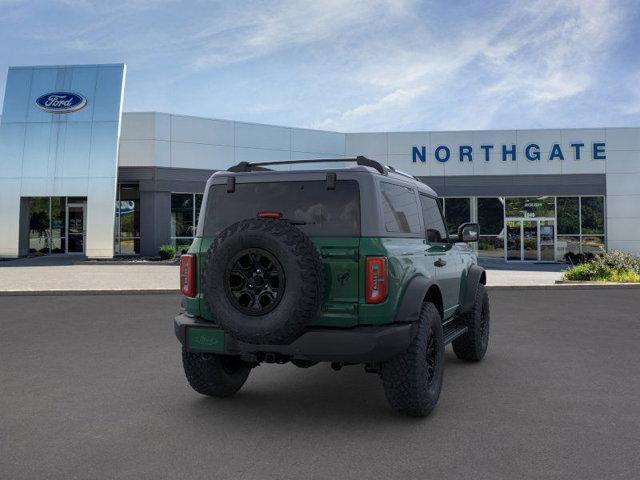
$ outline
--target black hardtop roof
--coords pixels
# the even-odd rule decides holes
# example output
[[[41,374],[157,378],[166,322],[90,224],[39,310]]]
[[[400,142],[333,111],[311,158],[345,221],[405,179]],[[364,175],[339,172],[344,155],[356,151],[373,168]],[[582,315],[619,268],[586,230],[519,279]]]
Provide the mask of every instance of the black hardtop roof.
[[[214,175],[224,175],[225,173],[242,174],[250,173],[255,174],[265,173],[274,174],[287,174],[307,172],[334,172],[342,170],[355,171],[376,175],[383,176],[413,184],[419,190],[433,196],[438,196],[430,187],[414,176],[398,170],[391,166],[384,165],[377,161],[363,156],[348,158],[332,158],[262,162],[255,163],[243,161],[229,168],[225,171],[216,172]],[[268,168],[269,166],[323,163],[344,163],[346,162],[352,162],[357,164],[353,167],[333,169],[325,168],[293,170],[276,170]]]

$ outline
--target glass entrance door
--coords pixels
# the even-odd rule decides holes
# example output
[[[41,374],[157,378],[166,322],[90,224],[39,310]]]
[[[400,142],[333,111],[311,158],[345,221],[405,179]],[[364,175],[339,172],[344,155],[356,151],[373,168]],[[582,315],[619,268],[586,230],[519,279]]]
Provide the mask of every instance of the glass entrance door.
[[[81,203],[67,203],[67,253],[83,254],[85,251],[85,204]]]
[[[555,244],[555,220],[540,220],[539,223],[540,261],[556,261]]]
[[[509,261],[555,261],[555,219],[507,219],[506,224],[505,249],[505,259]]]
[[[522,260],[527,261],[538,261],[538,222],[534,220],[528,220],[526,221],[522,221],[523,234],[522,239]]]
[[[522,259],[522,251],[521,253],[522,245],[522,222],[518,220],[510,220],[506,222],[506,244],[505,246],[506,260],[518,261]]]

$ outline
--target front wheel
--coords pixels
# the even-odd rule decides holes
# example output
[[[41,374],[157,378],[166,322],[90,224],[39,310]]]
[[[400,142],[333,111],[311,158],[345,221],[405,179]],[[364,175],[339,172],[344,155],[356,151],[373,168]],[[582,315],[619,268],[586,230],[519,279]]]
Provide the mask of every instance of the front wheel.
[[[453,341],[452,344],[454,352],[459,359],[467,361],[476,362],[482,360],[487,350],[489,338],[490,316],[489,299],[486,288],[483,284],[479,284],[477,287],[473,306],[471,310],[463,316],[464,323],[467,327],[467,332]]]
[[[233,356],[206,353],[190,352],[183,350],[182,354],[183,366],[187,380],[192,388],[197,392],[204,395],[215,397],[228,397],[234,395],[244,384],[251,370],[251,366],[237,357]]]
[[[422,307],[415,335],[407,351],[381,364],[381,374],[386,396],[390,404],[395,410],[407,415],[420,417],[429,415],[437,403],[442,386],[444,361],[444,346],[441,316],[433,303],[425,302]]]

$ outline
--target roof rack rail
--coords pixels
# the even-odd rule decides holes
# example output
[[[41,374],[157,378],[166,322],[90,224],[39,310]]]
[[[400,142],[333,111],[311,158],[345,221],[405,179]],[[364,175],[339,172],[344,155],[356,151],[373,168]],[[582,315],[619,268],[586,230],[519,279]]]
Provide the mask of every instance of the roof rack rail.
[[[394,173],[405,177],[410,178],[414,180],[418,180],[416,177],[408,173],[404,172],[400,170],[395,169],[393,166],[387,165],[386,168],[390,171]]]
[[[331,158],[319,159],[297,160],[251,163],[243,161],[227,169],[230,172],[237,172],[270,171],[271,169],[264,167],[272,165],[307,164],[308,163],[331,163],[354,162],[360,166],[365,166],[373,168],[381,174],[386,175],[390,169],[377,162],[363,156],[359,156],[354,158]]]

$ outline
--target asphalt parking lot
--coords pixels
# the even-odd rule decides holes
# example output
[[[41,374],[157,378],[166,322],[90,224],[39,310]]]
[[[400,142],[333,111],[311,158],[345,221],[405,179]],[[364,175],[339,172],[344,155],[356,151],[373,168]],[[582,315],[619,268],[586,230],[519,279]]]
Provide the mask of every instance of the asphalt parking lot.
[[[217,400],[200,397],[188,387],[182,373],[179,348],[172,331],[172,315],[178,311],[178,295],[68,296],[0,297],[0,477],[10,479],[172,478],[297,479],[388,478],[415,479],[438,478],[514,479],[530,478],[627,479],[640,477],[640,290],[556,290],[492,291],[492,335],[486,360],[476,365],[462,364],[448,349],[443,392],[434,415],[420,420],[401,417],[388,409],[378,377],[353,366],[334,373],[326,364],[304,370],[291,366],[259,366],[236,398]]]

